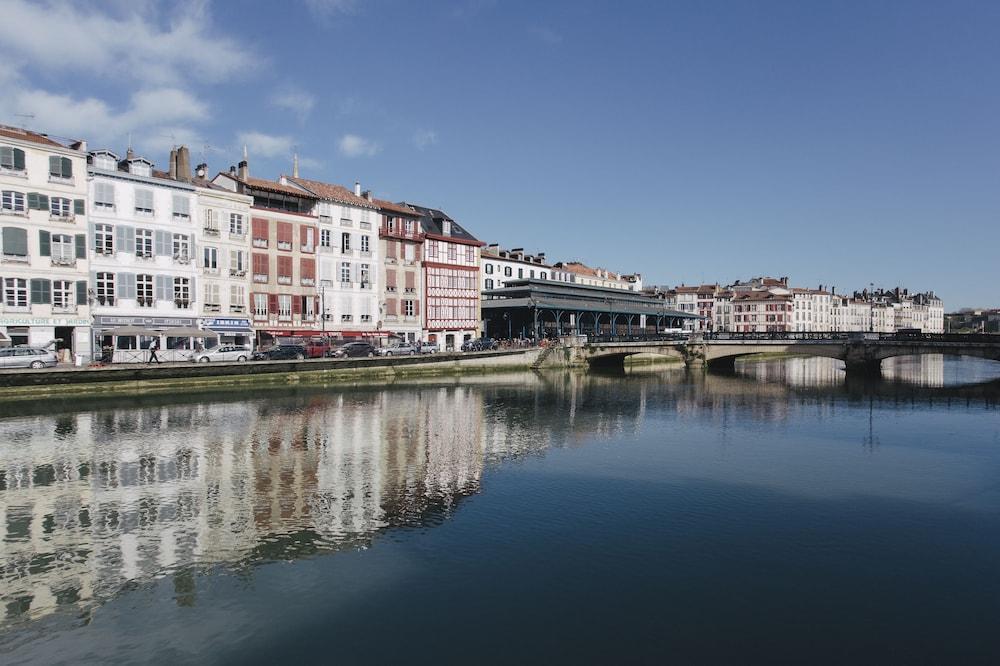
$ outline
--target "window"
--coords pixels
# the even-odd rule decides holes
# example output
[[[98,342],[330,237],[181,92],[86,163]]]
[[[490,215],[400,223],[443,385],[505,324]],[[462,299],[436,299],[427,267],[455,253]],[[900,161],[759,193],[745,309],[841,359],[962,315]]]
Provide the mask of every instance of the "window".
[[[403,300],[404,316],[411,317],[415,316],[415,309],[413,300]]]
[[[360,264],[360,278],[361,288],[371,288],[370,279],[370,264]]]
[[[154,280],[152,275],[144,274],[138,274],[136,277],[136,292],[137,304],[141,307],[152,307],[154,303]]]
[[[280,250],[292,250],[293,234],[293,226],[291,223],[281,222],[277,222],[277,248]]]
[[[16,227],[3,227],[2,234],[3,258],[7,260],[21,260],[26,261],[28,256],[27,239],[27,232],[25,229]]]
[[[52,234],[50,238],[50,244],[51,259],[53,264],[62,265],[75,265],[76,261],[75,243],[72,236],[64,234]]]
[[[154,194],[152,190],[142,189],[135,189],[135,211],[137,214],[151,216],[154,211]]]
[[[68,180],[73,178],[72,162],[69,158],[56,156],[49,156],[49,173],[50,179]]]
[[[190,305],[190,278],[176,277],[173,279],[174,297],[175,306],[179,308],[188,308]]]
[[[212,309],[216,311],[221,309],[220,287],[218,283],[214,283],[206,282],[204,286],[205,287],[204,298],[204,305],[207,310]]]
[[[360,251],[363,253],[370,253],[370,237],[367,235],[361,235],[360,240]]]
[[[7,146],[0,146],[0,171],[25,172],[25,154],[23,150]]]
[[[2,192],[2,199],[0,199],[0,210],[11,213],[22,213],[26,211],[25,202],[25,194],[20,192],[6,190]]]
[[[475,263],[475,248],[472,246],[465,246],[465,258],[466,262],[470,264]]]
[[[493,264],[491,264],[487,263],[484,269],[486,274],[493,274],[494,272],[494,268]]]
[[[65,310],[70,309],[74,306],[73,299],[73,283],[65,280],[54,280],[52,283],[52,302],[53,308],[61,309]]]
[[[187,196],[180,194],[173,194],[173,219],[186,220],[190,219],[190,201]],[[216,222],[215,230],[217,231],[217,224]]]
[[[252,255],[253,271],[253,281],[259,283],[267,283],[269,278],[269,258],[267,254],[255,253]]]
[[[73,212],[73,205],[70,199],[58,197],[52,197],[50,200],[50,216],[54,218],[68,218],[72,216]]]
[[[524,275],[524,269],[519,267],[518,270],[518,277],[519,279],[523,279]]]
[[[404,225],[405,233],[408,235],[412,235],[414,227],[414,222],[411,220],[405,220]]]
[[[490,290],[494,288],[494,280],[489,278],[485,280],[485,288],[486,290]]]
[[[237,313],[241,313],[245,312],[245,305],[246,301],[245,290],[245,286],[235,284],[230,286],[230,312]]]
[[[321,229],[320,234],[320,243],[321,247],[331,247],[331,230],[327,229]]]
[[[293,272],[293,258],[290,256],[277,256],[277,280],[278,284],[284,284],[288,285],[292,283]]]
[[[259,218],[252,218],[252,243],[253,247],[262,248],[267,248],[269,231],[268,226],[268,220]]]
[[[28,308],[28,297],[27,280],[20,278],[4,278],[4,304],[8,307],[13,307]]]
[[[448,248],[448,260],[452,262],[457,262],[457,246],[453,244],[449,244],[447,250]]]
[[[187,235],[179,234],[173,234],[172,241],[172,250],[174,259],[185,263],[189,260],[189,247],[190,249],[189,238]]]
[[[151,177],[152,165],[141,160],[134,160],[129,163],[129,172],[136,175]]]
[[[95,224],[95,251],[97,254],[112,255],[114,251],[113,230],[113,226],[108,224]]]
[[[411,244],[406,244],[403,246],[404,252],[404,260],[409,263],[413,262],[415,258],[415,247]]]
[[[153,258],[153,241],[154,235],[152,230],[138,228],[135,232],[136,257]]]
[[[218,272],[218,248],[207,246],[203,248],[203,268],[210,272]]]
[[[505,266],[504,269],[504,274],[507,278],[512,276],[512,268],[509,266]]]
[[[341,251],[345,253],[351,251],[351,234],[347,232],[343,232],[341,235]]]
[[[351,266],[349,262],[342,262],[340,272],[340,282],[345,283],[351,283]]]
[[[114,305],[115,301],[115,277],[113,273],[103,272],[96,273],[96,298],[99,305]]]
[[[311,296],[296,297],[301,299],[301,311],[303,320],[308,321],[314,321],[316,313],[316,299]]]
[[[204,231],[209,235],[219,235],[218,217],[217,211],[213,209],[205,209],[203,212],[203,221]]]
[[[547,273],[543,271],[542,273],[541,271],[539,276],[541,280],[546,280],[547,278]]]
[[[388,233],[394,233],[396,227],[395,223],[395,219],[391,217],[386,217],[386,225]]]
[[[96,182],[94,185],[94,206],[96,209],[111,210],[115,209],[115,193],[113,184],[105,182]]]
[[[245,252],[241,250],[230,250],[229,264],[230,270],[230,275],[235,276],[244,276],[247,269],[246,256]]]
[[[266,294],[255,293],[253,296],[254,317],[258,319],[267,319],[268,313],[268,300]]]
[[[280,294],[278,297],[278,313],[279,319],[290,319],[292,314],[292,296],[287,294]]]
[[[300,226],[300,250],[304,252],[314,252],[315,248],[315,235],[316,231],[315,228],[308,226]]]
[[[246,231],[242,214],[231,213],[229,223],[229,234],[232,236],[243,237]]]

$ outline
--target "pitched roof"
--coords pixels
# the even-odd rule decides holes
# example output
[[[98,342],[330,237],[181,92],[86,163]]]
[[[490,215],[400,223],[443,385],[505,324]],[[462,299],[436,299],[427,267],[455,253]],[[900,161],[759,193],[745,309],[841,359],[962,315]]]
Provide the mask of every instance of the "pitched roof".
[[[451,223],[451,232],[449,237],[460,241],[482,244],[483,243],[442,211],[404,202],[399,203],[410,208],[420,216],[423,232],[440,236],[444,236],[442,224],[445,220]]]
[[[791,294],[778,294],[768,291],[750,291],[748,292],[741,292],[734,296],[733,300],[791,300],[792,298]]]
[[[389,201],[378,199],[374,199],[373,202],[377,205],[379,209],[388,211],[416,218],[421,216],[411,208],[402,204],[397,204]]]
[[[288,181],[296,184],[314,194],[319,198],[359,207],[376,208],[375,204],[365,198],[356,195],[346,187],[303,178],[286,177]]]
[[[23,129],[7,126],[0,125],[0,136],[12,138],[44,145],[66,148],[66,146],[52,139],[46,135]]]
[[[300,188],[289,185],[283,185],[279,182],[247,176],[244,180],[227,172],[221,174],[239,182],[250,188],[257,189],[309,199],[315,199],[320,198],[308,191],[305,191]]]

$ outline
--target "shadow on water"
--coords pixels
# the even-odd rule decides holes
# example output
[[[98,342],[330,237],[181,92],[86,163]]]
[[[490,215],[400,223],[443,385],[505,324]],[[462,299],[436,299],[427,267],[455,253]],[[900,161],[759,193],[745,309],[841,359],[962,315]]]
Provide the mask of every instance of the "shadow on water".
[[[689,601],[727,596],[765,569],[773,586],[809,584],[807,562],[818,557],[835,570],[812,586],[819,592],[833,592],[850,567],[834,563],[836,553],[853,552],[854,540],[905,524],[920,545],[934,540],[918,524],[934,501],[945,514],[962,504],[945,491],[965,483],[969,467],[919,438],[934,422],[919,422],[909,434],[922,448],[910,466],[853,457],[893,441],[893,430],[876,428],[879,417],[902,414],[966,425],[999,405],[1000,381],[938,386],[949,371],[926,365],[874,381],[855,381],[827,359],[771,359],[719,375],[672,366],[619,371],[539,373],[406,381],[389,386],[303,387],[37,402],[0,407],[0,508],[5,529],[0,556],[0,646],[45,661],[64,643],[41,639],[48,629],[64,633],[66,645],[94,633],[97,646],[119,630],[112,624],[81,624],[73,618],[99,618],[96,611],[125,604],[151,626],[149,642],[179,620],[154,593],[169,582],[168,605],[210,615],[212,603],[267,606],[262,564],[288,561],[312,567],[310,575],[345,589],[371,584],[356,612],[340,619],[358,631],[357,645],[381,632],[361,625],[378,613],[399,628],[407,623],[402,611],[445,590],[466,603],[429,614],[460,626],[469,609],[523,588],[534,607],[557,615],[565,607],[614,604],[616,583],[638,584],[627,572],[602,569],[623,564],[665,598],[675,593]],[[283,590],[296,590],[314,620],[329,618],[336,601],[293,570],[267,568]],[[815,546],[783,582],[765,546],[770,540],[794,555],[806,542]],[[724,591],[707,584],[728,552],[750,553]],[[697,612],[706,625],[731,627],[760,613],[738,604],[712,621],[706,603]],[[150,647],[134,634],[132,642],[114,648],[121,662]],[[832,497],[849,497],[852,524],[839,523]],[[224,603],[217,592],[231,579],[258,581],[239,589]],[[388,586],[381,577],[421,561],[410,577]],[[597,628],[579,620],[570,628],[585,646]],[[988,490],[968,495],[997,511],[1000,499]],[[527,631],[538,655],[553,649],[543,636]],[[242,624],[243,635],[269,636],[280,646],[289,640]],[[618,629],[649,613],[622,609]],[[562,551],[565,573],[551,572],[548,555]],[[691,516],[698,516],[719,533],[705,532]],[[458,520],[460,510],[476,512],[472,522]],[[785,522],[767,523],[771,506]],[[150,590],[147,609],[133,599]],[[985,557],[974,566],[995,574]],[[482,607],[480,617],[495,616],[499,609]],[[989,438],[989,430],[978,430],[971,440]],[[914,465],[927,475],[905,476]],[[804,496],[811,509],[794,506]],[[531,579],[541,569],[553,576]]]

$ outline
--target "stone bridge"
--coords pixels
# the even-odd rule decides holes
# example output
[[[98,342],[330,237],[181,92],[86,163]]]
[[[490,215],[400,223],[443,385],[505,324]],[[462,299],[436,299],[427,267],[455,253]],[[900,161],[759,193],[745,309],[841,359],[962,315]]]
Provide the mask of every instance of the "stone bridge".
[[[587,364],[594,367],[621,366],[625,357],[640,353],[661,355],[681,360],[689,367],[705,367],[732,370],[737,358],[754,354],[777,353],[828,357],[844,361],[847,370],[852,373],[879,374],[882,360],[892,357],[925,354],[938,354],[975,357],[1000,361],[1000,335],[837,333],[826,334],[806,333],[778,334],[714,334],[686,339],[661,337],[657,339],[578,337],[564,342],[566,349],[560,354],[553,354],[573,364]]]

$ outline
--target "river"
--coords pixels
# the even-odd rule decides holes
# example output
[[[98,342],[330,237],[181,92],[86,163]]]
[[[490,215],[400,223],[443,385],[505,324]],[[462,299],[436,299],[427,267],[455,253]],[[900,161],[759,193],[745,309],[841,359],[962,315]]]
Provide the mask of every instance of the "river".
[[[612,375],[565,372],[417,380],[391,385],[0,404],[0,663],[338,663],[998,663],[1000,655],[1000,363],[932,357],[887,360],[882,381],[849,381],[835,360],[795,358],[739,363],[735,375],[717,375],[659,366]]]

